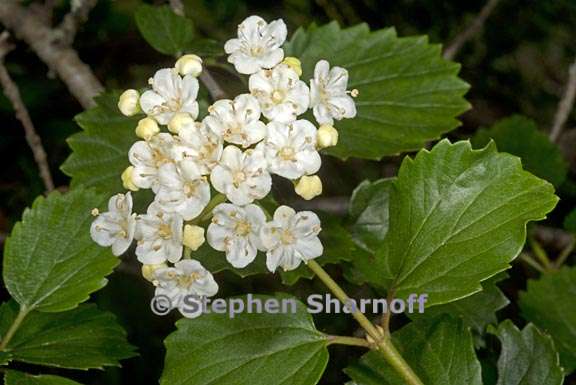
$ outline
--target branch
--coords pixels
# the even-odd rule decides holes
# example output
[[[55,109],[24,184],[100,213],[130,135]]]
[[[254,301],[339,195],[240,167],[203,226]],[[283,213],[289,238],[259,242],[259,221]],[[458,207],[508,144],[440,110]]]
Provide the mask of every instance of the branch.
[[[103,86],[85,63],[81,61],[76,51],[68,44],[62,44],[61,33],[58,29],[54,29],[47,25],[39,15],[21,6],[17,0],[0,0],[0,22],[7,28],[13,31],[16,37],[25,41],[47,66],[59,76],[61,80],[65,83],[72,94],[80,103],[83,107],[88,108],[95,105],[93,98],[103,91]]]
[[[11,78],[5,66],[4,59],[7,53],[14,48],[7,42],[9,33],[5,31],[0,36],[0,82],[6,96],[10,101],[16,113],[16,116],[20,121],[24,127],[26,140],[33,153],[34,158],[38,166],[41,177],[48,192],[54,190],[54,185],[47,160],[47,156],[40,138],[37,134],[29,114],[22,100],[18,87]]]
[[[567,84],[562,98],[558,105],[558,107],[554,118],[554,122],[549,137],[552,142],[556,142],[557,141],[574,105],[576,94],[576,59],[571,65],[569,69],[569,75]]]
[[[487,2],[466,30],[459,34],[446,48],[443,55],[445,59],[450,60],[454,58],[465,43],[482,30],[484,24],[486,20],[490,15],[500,0],[488,0]]]
[[[205,66],[204,65],[202,72],[199,77],[203,84],[205,85],[214,101],[226,98],[226,93],[220,86]]]
[[[90,11],[97,5],[97,0],[73,0],[71,3],[71,11],[65,15],[61,23],[57,29],[57,33],[59,33],[61,42],[68,45],[72,44],[78,31],[79,27],[87,21]]]

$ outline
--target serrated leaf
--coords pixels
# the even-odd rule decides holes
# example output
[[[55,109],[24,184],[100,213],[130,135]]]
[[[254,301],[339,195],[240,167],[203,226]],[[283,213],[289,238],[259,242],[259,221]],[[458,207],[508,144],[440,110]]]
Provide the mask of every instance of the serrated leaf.
[[[186,51],[204,58],[207,57],[211,57],[220,56],[225,54],[223,47],[223,43],[212,39],[204,38],[196,38],[186,45]]]
[[[312,318],[303,303],[285,295],[279,295],[275,297],[259,295],[253,297],[263,301],[268,300],[291,299],[297,302],[296,313],[277,314],[244,312],[231,318],[226,314],[204,314],[195,319],[183,319],[177,322],[177,330],[168,337],[165,342],[167,351],[164,369],[160,382],[161,385],[198,385],[202,384],[253,385],[285,384],[298,385],[316,384],[325,369],[328,359],[328,354],[325,335],[316,330]],[[245,296],[239,298],[246,300]]]
[[[77,382],[63,377],[52,375],[32,375],[30,374],[12,370],[8,370],[5,375],[4,380],[4,385],[81,385]]]
[[[351,228],[354,241],[367,252],[373,253],[378,247],[385,237],[388,230],[389,212],[389,200],[390,192],[392,187],[393,179],[383,179],[372,182],[365,181],[358,185],[352,194],[350,201],[349,212],[351,218],[354,222]]]
[[[108,248],[102,248],[90,239],[91,209],[99,206],[104,202],[103,198],[92,191],[83,189],[77,189],[65,194],[53,192],[46,198],[40,197],[35,200],[31,208],[24,211],[21,222],[16,224],[5,244],[3,266],[4,283],[14,299],[29,311],[36,309],[40,311],[54,312],[72,309],[87,299],[91,293],[103,287],[108,282],[105,278],[120,261],[113,256]]]
[[[119,96],[119,92],[113,92],[96,97],[97,106],[79,114],[75,119],[83,131],[70,136],[67,141],[73,152],[61,167],[62,171],[72,178],[71,187],[75,188],[79,186],[93,187],[97,190],[111,195],[123,191],[120,175],[129,164],[128,152],[133,143],[137,140],[134,130],[141,116],[127,117],[121,114],[116,105]]]
[[[329,154],[344,158],[351,156],[378,160],[383,156],[420,148],[428,141],[437,138],[459,125],[455,117],[468,109],[470,105],[462,98],[470,86],[457,77],[460,65],[442,59],[440,45],[429,44],[426,36],[398,38],[393,28],[370,32],[366,23],[342,30],[335,21],[322,27],[313,26],[299,29],[284,47],[287,56],[298,56],[302,63],[304,81],[311,79],[316,61],[326,59],[333,65],[344,67],[349,71],[349,89],[359,89],[359,96],[355,99],[358,112],[356,118],[337,121],[335,125],[341,135],[338,145],[328,150]]]
[[[553,185],[558,186],[562,184],[566,177],[568,166],[558,146],[551,142],[546,134],[538,129],[536,123],[532,120],[523,116],[516,115],[501,120],[488,129],[480,129],[471,140],[475,147],[484,147],[492,138],[496,143],[499,151],[506,152],[520,157],[525,169],[540,177],[550,181]]]
[[[472,150],[469,142],[464,141],[453,144],[443,139],[431,151],[421,150],[414,159],[408,157],[404,159],[390,194],[390,210],[389,230],[381,247],[373,258],[357,258],[354,263],[373,285],[393,289],[398,297],[404,297],[412,293],[425,293],[429,295],[428,306],[450,302],[465,297],[481,290],[480,282],[508,268],[510,263],[520,252],[525,240],[527,222],[542,219],[552,210],[558,201],[552,185],[523,170],[519,159],[511,155],[497,152],[493,143],[481,150]]]
[[[538,280],[528,280],[527,292],[521,292],[519,303],[523,317],[551,335],[560,353],[560,358],[562,365],[569,374],[576,368],[576,304],[574,300],[576,295],[576,267],[564,267],[558,272],[551,272],[544,275]]]
[[[472,343],[471,334],[461,321],[446,315],[433,318],[414,321],[392,335],[392,341],[407,362],[423,382],[427,385],[482,385],[480,364],[476,357]],[[357,363],[345,369],[346,374],[350,376],[357,385],[405,385],[404,380],[389,366],[380,353],[372,351],[362,356]]]
[[[28,314],[5,349],[10,355],[12,360],[35,364],[74,369],[81,369],[102,368],[106,366],[119,366],[119,360],[135,356],[134,349],[126,340],[126,333],[117,322],[113,314],[99,310],[95,305],[84,304],[73,310],[57,313],[48,313],[32,312]],[[2,318],[6,317],[10,325],[18,313],[18,306],[15,302],[11,301],[1,305]],[[0,327],[0,333],[4,334],[9,327],[3,321]]]
[[[562,385],[564,376],[562,369],[559,365],[558,356],[551,338],[543,334],[533,325],[529,324],[521,331],[508,319],[490,331],[500,339],[502,348],[498,363],[498,380],[497,385]]]
[[[143,4],[136,9],[135,18],[137,27],[144,38],[154,49],[161,53],[169,55],[177,55],[183,52],[191,42],[194,36],[194,28],[191,20],[179,15],[175,14],[168,5],[158,6],[154,6]]]

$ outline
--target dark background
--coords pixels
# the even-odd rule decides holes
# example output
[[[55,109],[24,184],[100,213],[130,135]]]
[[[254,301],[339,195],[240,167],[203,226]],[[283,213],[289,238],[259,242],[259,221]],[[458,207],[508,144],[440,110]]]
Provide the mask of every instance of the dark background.
[[[463,126],[448,135],[453,138],[468,138],[480,127],[490,125],[500,118],[516,113],[535,119],[542,131],[549,130],[567,78],[567,68],[576,55],[576,1],[566,0],[523,1],[519,0],[502,0],[485,24],[484,30],[466,44],[455,59],[462,63],[461,77],[473,86],[467,96],[474,108],[462,116]],[[483,1],[398,0],[394,1],[298,0],[274,1],[192,0],[185,2],[187,15],[193,19],[198,35],[223,41],[234,36],[237,24],[248,15],[257,14],[268,20],[281,17],[286,21],[290,34],[300,26],[315,22],[320,25],[334,19],[347,27],[365,21],[373,29],[395,26],[400,36],[428,34],[432,43],[447,44],[464,30],[483,5]],[[172,63],[172,58],[156,53],[138,34],[132,15],[140,2],[133,0],[100,0],[73,44],[83,61],[87,62],[107,89],[139,88],[156,69]],[[164,353],[162,341],[172,329],[176,317],[156,317],[147,308],[152,289],[143,279],[121,269],[111,276],[109,285],[93,297],[99,305],[114,312],[128,331],[130,342],[137,346],[141,356],[123,362],[123,368],[109,368],[104,371],[70,372],[64,373],[86,384],[155,384],[161,372]],[[50,167],[59,190],[65,190],[70,180],[58,169],[70,152],[65,138],[79,130],[72,118],[83,110],[64,86],[25,44],[21,43],[5,58],[8,69],[19,88],[48,154]],[[21,125],[7,99],[0,94],[0,153],[3,157],[0,172],[0,239],[2,243],[21,213],[44,189]],[[325,158],[322,171],[326,196],[347,196],[361,180],[394,175],[399,159],[392,157],[379,162],[352,160],[344,162]],[[241,279],[225,273],[216,278],[223,284],[222,296],[243,292],[270,292],[284,290],[272,276]],[[322,384],[342,384],[348,379],[339,371],[362,352],[340,347],[330,347],[331,359]],[[521,266],[515,266],[510,278],[502,287],[513,303],[501,313],[502,318],[510,317],[519,325],[523,324],[514,303],[518,291],[524,289],[529,272]],[[573,174],[558,191],[563,201],[548,224],[559,226],[566,210],[575,207]],[[336,334],[354,333],[356,326],[348,317],[331,315],[328,319],[317,318],[320,330]],[[487,348],[480,352],[487,384],[493,383],[496,342],[489,340]],[[576,122],[573,112],[567,123],[565,133],[560,142],[569,160],[574,158],[576,142],[571,131]],[[303,297],[311,291],[322,292],[324,288],[315,282],[305,281],[296,285],[296,294]],[[57,1],[54,23],[70,9],[67,1]],[[350,286],[349,290],[356,295],[370,295],[366,288]],[[277,190],[277,200],[282,201],[292,199],[290,195]],[[216,78],[226,83],[229,75],[215,70]],[[398,328],[405,320],[399,317],[393,320],[392,328]],[[342,273],[337,269],[333,269],[334,276]],[[26,366],[33,373],[37,368]]]

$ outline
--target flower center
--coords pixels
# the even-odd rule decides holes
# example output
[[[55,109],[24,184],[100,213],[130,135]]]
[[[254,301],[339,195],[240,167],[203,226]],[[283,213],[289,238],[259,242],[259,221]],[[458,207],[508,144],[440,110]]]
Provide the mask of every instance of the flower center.
[[[251,56],[257,57],[261,55],[263,51],[263,48],[259,46],[252,46],[249,51]]]
[[[194,282],[201,278],[201,274],[198,272],[193,272],[188,275],[182,275],[177,277],[177,280],[178,286],[185,288],[189,288]]]
[[[295,238],[291,231],[289,230],[283,230],[281,234],[280,235],[280,239],[283,244],[286,245],[294,243],[295,239]]]
[[[184,191],[185,195],[189,198],[194,196],[195,194],[196,196],[196,183],[194,182],[186,182],[184,186]]]
[[[246,179],[246,174],[242,171],[238,171],[234,173],[233,178],[233,183],[236,188],[238,188],[240,184],[244,182]]]
[[[165,223],[163,223],[159,226],[158,231],[158,236],[164,239],[170,239],[172,235],[172,233],[171,229],[169,225]]]
[[[286,161],[293,160],[294,160],[295,154],[295,152],[293,148],[289,146],[285,146],[280,149],[279,154],[280,158],[281,158]]]
[[[285,93],[281,90],[274,90],[272,93],[271,98],[273,103],[275,104],[279,104],[283,101],[285,97]]]
[[[241,220],[236,223],[235,228],[235,233],[240,236],[244,237],[250,234],[251,232],[251,224],[245,220]]]

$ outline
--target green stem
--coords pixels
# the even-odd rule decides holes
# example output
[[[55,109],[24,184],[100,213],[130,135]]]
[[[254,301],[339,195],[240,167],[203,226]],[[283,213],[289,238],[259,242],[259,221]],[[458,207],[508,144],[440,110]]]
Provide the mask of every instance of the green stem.
[[[545,273],[546,272],[544,268],[535,260],[529,255],[525,253],[520,253],[520,258],[530,266],[536,270],[541,273]]]
[[[2,339],[0,343],[0,350],[4,350],[19,328],[27,315],[29,311],[25,306],[21,306],[18,314]]]
[[[329,335],[331,336],[327,336],[328,345],[336,344],[352,346],[357,346],[362,347],[371,348],[372,346],[368,341],[364,339],[346,336],[335,336]]]
[[[356,311],[352,315],[361,326],[365,329],[367,333],[375,342],[377,349],[408,385],[424,385],[418,377],[397,350],[390,340],[384,337],[382,334],[363,313]],[[332,292],[342,303],[347,304],[350,299],[343,290],[328,274],[316,261],[311,260],[306,264],[316,275]]]
[[[217,205],[226,201],[226,196],[219,193],[214,196],[209,202],[201,214],[195,219],[189,222],[193,224],[198,224],[206,221],[211,219],[213,210]]]
[[[571,235],[569,244],[563,249],[558,258],[554,263],[556,268],[560,268],[566,261],[573,251],[576,245],[575,241],[574,236]]]
[[[546,252],[538,242],[532,237],[530,237],[529,240],[530,245],[533,251],[536,256],[540,261],[545,270],[549,270],[552,268],[552,264]]]

